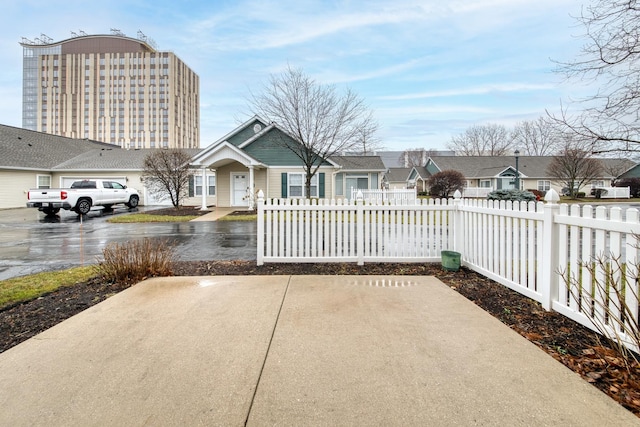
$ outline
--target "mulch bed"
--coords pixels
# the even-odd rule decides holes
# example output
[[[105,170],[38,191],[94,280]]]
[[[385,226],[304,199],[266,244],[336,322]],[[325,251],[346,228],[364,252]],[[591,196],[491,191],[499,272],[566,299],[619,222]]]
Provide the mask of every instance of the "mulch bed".
[[[173,273],[177,276],[248,275],[433,275],[513,329],[640,417],[640,367],[636,365],[627,370],[621,359],[607,345],[600,342],[595,333],[559,314],[545,311],[539,304],[464,267],[458,272],[443,271],[439,264],[374,264],[361,266],[349,264],[273,264],[258,266],[252,261],[183,261],[174,263]],[[94,280],[62,289],[31,301],[0,310],[0,353],[122,290],[125,286]]]
[[[211,212],[207,210],[203,210],[199,207],[193,206],[183,206],[179,208],[169,207],[149,210],[144,213],[156,215],[175,216],[201,216]]]

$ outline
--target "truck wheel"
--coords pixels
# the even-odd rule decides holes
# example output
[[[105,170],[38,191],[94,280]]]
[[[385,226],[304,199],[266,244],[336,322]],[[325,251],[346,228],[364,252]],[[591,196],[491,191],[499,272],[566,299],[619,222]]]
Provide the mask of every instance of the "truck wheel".
[[[134,195],[133,194],[130,198],[128,203],[126,203],[126,207],[127,206],[130,208],[136,208],[138,205],[139,201],[139,197]]]
[[[60,208],[45,208],[41,211],[47,216],[53,216],[57,214],[60,210]]]
[[[91,207],[91,203],[90,199],[80,199],[77,203],[76,208],[76,212],[81,215],[85,215],[90,211]]]

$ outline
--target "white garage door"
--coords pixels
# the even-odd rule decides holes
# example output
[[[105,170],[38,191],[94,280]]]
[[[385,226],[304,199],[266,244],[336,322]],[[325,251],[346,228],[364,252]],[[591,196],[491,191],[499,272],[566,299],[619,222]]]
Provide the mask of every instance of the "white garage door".
[[[160,200],[149,191],[145,185],[143,192],[143,198],[145,206],[172,206],[171,200],[168,196],[162,200]]]

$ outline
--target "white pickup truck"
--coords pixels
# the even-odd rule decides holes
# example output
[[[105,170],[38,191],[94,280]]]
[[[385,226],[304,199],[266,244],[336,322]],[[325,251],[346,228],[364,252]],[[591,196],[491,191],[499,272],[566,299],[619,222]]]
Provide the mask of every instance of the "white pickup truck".
[[[70,210],[82,215],[87,214],[93,206],[102,206],[106,209],[110,209],[115,204],[124,204],[130,208],[138,207],[139,195],[137,191],[114,181],[93,179],[91,180],[83,180],[74,182],[69,189],[31,189],[28,193],[27,207],[37,208],[48,215],[56,215],[61,209]]]

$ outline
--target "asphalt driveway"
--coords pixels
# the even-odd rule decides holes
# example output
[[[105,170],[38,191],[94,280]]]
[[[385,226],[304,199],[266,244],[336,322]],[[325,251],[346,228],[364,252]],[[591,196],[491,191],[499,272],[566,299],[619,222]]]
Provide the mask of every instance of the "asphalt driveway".
[[[19,209],[0,210],[0,280],[18,276],[95,263],[108,243],[123,243],[131,240],[147,238],[166,239],[176,246],[176,253],[179,260],[193,261],[202,260],[256,260],[256,222],[201,221],[197,222],[166,223],[116,224],[105,222],[110,216],[129,213],[126,208],[115,208],[110,214],[95,209],[81,219],[74,213],[61,211],[59,216],[52,220],[35,209],[23,208]]]

